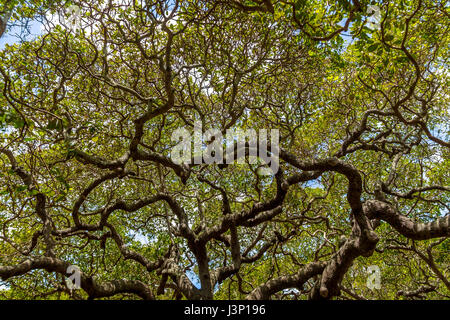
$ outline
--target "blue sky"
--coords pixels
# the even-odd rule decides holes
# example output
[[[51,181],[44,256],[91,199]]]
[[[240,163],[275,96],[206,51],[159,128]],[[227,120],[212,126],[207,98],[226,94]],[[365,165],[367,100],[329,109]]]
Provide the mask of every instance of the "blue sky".
[[[5,44],[10,44],[10,45],[21,41],[18,35],[20,35],[23,30],[20,26],[12,26],[12,27],[6,30],[6,31],[0,39],[0,50],[2,50],[5,46]],[[30,21],[29,24],[29,35],[27,31],[25,31],[24,34],[27,34],[26,39],[27,40],[29,40],[41,34],[41,28],[42,24],[36,21]]]

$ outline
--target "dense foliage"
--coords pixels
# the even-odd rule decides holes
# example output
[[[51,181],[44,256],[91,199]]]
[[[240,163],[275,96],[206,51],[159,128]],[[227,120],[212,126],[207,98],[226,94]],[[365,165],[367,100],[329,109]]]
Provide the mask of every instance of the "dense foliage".
[[[449,299],[450,282],[449,147],[449,4],[441,0],[340,1],[294,0],[182,0],[46,1],[2,0],[0,7],[0,37],[38,20],[42,26],[41,35],[5,45],[0,51],[0,269],[1,299],[83,299],[87,298],[206,299]],[[261,163],[209,164],[179,164],[171,160],[172,133],[183,126],[192,132],[195,121],[201,121],[203,129],[278,129],[280,133],[280,170],[274,175],[259,175]],[[73,291],[66,281],[70,264],[81,269],[81,289]],[[367,287],[368,266],[380,267],[381,287]],[[66,9],[80,7],[79,25],[73,25]],[[368,12],[373,4],[381,10],[378,24]]]

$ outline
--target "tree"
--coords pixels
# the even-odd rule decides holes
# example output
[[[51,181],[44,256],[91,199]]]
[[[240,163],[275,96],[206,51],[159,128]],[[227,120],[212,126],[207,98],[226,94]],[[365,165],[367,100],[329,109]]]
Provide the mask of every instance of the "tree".
[[[56,298],[231,299],[449,299],[449,176],[448,9],[443,1],[281,1],[126,0],[122,1],[69,1],[65,5],[43,2],[32,8],[24,2],[20,15],[43,18],[44,34],[32,40],[8,45],[0,52],[1,94],[0,194],[0,276],[4,283],[3,298]],[[177,142],[170,138],[177,129],[193,130],[196,122],[205,130],[217,129],[225,135],[227,129],[280,130],[279,170],[271,175],[260,175],[261,163],[212,164],[178,163],[170,155]],[[81,290],[73,290],[66,284],[68,266],[79,266]],[[377,266],[381,273],[381,288],[367,288],[368,266]],[[369,4],[379,9],[381,20],[369,26]],[[67,8],[80,8],[79,16],[68,17]],[[79,17],[81,28],[71,28],[70,19]],[[242,146],[247,155],[252,147],[248,142]]]
[[[12,11],[11,4],[10,6],[11,1],[7,1],[2,5],[3,7],[0,11],[0,37],[2,36],[5,31],[10,17],[11,17]]]

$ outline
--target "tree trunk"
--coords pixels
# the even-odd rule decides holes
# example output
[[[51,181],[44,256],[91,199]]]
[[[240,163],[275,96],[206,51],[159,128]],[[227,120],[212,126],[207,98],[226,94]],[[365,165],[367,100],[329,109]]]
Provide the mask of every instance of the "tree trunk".
[[[12,8],[10,9],[6,9],[6,7],[4,12],[0,12],[0,38],[1,38],[6,29],[7,25],[8,22],[12,14],[13,10]]]

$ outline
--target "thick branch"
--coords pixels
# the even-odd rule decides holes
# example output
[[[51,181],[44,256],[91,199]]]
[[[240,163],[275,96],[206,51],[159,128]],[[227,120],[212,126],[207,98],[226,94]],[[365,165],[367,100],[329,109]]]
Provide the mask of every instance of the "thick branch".
[[[367,214],[369,218],[374,219],[374,218],[381,219],[387,222],[401,234],[411,239],[418,240],[423,240],[440,237],[446,237],[450,236],[450,215],[441,218],[429,223],[421,223],[415,222],[411,219],[401,214],[394,208],[390,205],[388,203],[376,200],[369,200],[364,203],[364,210]]]
[[[107,282],[99,283],[92,278],[80,272],[80,285],[82,289],[86,291],[91,299],[94,298],[109,297],[121,293],[133,293],[144,299],[149,300],[153,299],[153,295],[149,288],[143,282],[136,280],[114,280]],[[24,262],[14,266],[0,266],[0,276],[2,280],[6,280],[12,277],[23,275],[33,270],[42,269],[51,272],[56,272],[65,275],[70,264],[57,258],[49,257],[40,257],[25,260]]]
[[[262,285],[254,289],[245,299],[252,300],[266,300],[270,298],[270,296],[280,291],[285,289],[292,288],[302,289],[303,284],[307,281],[312,277],[322,272],[326,266],[326,262],[314,262],[308,264],[300,269],[296,274],[287,276],[282,276],[278,278],[270,280]]]

